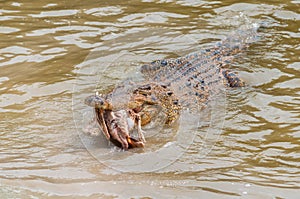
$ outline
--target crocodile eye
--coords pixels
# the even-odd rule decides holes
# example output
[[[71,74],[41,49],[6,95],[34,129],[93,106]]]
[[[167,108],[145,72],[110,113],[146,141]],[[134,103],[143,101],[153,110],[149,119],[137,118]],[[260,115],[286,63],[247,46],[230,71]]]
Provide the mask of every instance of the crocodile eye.
[[[166,60],[162,60],[161,63],[162,66],[166,66],[168,64]]]

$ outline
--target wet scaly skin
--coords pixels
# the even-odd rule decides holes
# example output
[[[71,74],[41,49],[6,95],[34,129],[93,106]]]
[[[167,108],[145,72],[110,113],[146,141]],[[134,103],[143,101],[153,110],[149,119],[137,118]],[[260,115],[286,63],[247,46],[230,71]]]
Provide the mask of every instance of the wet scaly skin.
[[[191,109],[194,106],[202,108],[208,101],[212,93],[217,92],[222,86],[233,87],[240,87],[245,85],[244,81],[237,76],[237,74],[225,68],[233,59],[235,55],[245,50],[249,46],[248,40],[257,36],[256,28],[248,30],[244,32],[239,31],[237,35],[233,34],[210,48],[182,57],[154,61],[141,67],[141,71],[145,78],[145,82],[137,82],[135,89],[126,91],[130,96],[129,100],[124,104],[121,109],[115,110],[110,98],[113,96],[114,91],[103,97],[97,95],[89,96],[85,101],[86,104],[95,108],[96,118],[101,127],[105,137],[117,146],[126,150],[130,148],[144,147],[145,143],[144,133],[141,127],[151,122],[153,118],[158,111],[153,111],[153,109],[161,109],[166,117],[164,124],[170,125],[177,120],[183,107]],[[138,139],[131,137],[131,132],[134,127],[136,127],[138,135]],[[134,123],[133,127],[130,123]],[[113,100],[118,101],[118,99]]]

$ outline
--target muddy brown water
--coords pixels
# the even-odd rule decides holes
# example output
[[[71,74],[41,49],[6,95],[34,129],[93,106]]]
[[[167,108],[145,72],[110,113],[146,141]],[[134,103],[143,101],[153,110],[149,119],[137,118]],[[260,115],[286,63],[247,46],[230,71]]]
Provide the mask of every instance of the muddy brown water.
[[[299,198],[300,178],[300,45],[300,24],[300,1],[187,1],[159,1],[151,0],[122,2],[118,1],[0,1],[0,191],[0,198],[200,198]],[[127,77],[138,78],[137,69],[143,62],[170,57],[176,57],[213,44],[243,24],[263,22],[262,38],[243,53],[231,64],[232,69],[238,72],[247,83],[246,88],[227,90],[225,98],[218,110],[199,112],[209,115],[208,122],[192,129],[190,125],[208,118],[185,115],[176,130],[150,135],[145,149],[128,152],[119,151],[107,143],[101,135],[93,137],[84,134],[84,125],[92,115],[91,109],[83,104],[83,98],[99,89],[108,90]]]

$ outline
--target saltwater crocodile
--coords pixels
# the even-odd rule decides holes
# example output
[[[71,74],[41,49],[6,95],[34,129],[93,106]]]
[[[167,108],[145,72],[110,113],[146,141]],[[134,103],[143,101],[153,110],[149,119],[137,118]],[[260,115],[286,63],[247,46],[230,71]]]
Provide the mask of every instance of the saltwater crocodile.
[[[140,147],[144,147],[145,142],[144,133],[141,126],[148,124],[156,114],[161,111],[166,115],[164,124],[172,124],[179,116],[182,109],[187,108],[192,109],[196,106],[198,108],[204,107],[211,97],[213,93],[215,93],[225,85],[229,87],[243,87],[245,83],[234,73],[225,68],[237,54],[246,49],[251,42],[257,37],[257,27],[255,26],[243,30],[239,29],[225,39],[217,43],[213,46],[204,50],[181,57],[154,61],[141,67],[141,73],[145,76],[145,81],[132,83],[126,82],[121,85],[116,87],[111,93],[104,95],[97,94],[90,96],[85,99],[86,104],[95,108],[96,119],[101,128],[103,133],[107,139],[117,146],[126,150],[130,148]],[[135,127],[137,128],[138,138],[133,138],[132,132]],[[122,101],[121,107],[119,103],[116,107],[113,101]],[[125,91],[122,96],[117,94],[119,90]]]

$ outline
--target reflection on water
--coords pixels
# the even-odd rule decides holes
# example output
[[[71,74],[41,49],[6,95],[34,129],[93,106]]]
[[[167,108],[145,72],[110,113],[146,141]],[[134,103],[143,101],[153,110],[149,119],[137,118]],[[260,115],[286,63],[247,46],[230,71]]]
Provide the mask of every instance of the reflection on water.
[[[0,1],[0,106],[1,120],[0,171],[0,198],[33,197],[47,198],[60,196],[75,197],[108,198],[150,197],[156,198],[177,196],[181,198],[196,198],[200,194],[206,197],[229,198],[243,196],[255,198],[295,198],[299,188],[300,156],[299,149],[300,125],[299,107],[300,99],[299,22],[299,2],[293,1],[256,3],[252,2],[234,3],[234,1],[133,1],[129,3],[120,3],[113,1],[97,2],[91,0],[83,2],[23,1]],[[124,157],[125,152],[115,153],[100,136],[95,138],[78,136],[77,132],[82,133],[75,125],[81,119],[75,117],[75,124],[73,118],[77,111],[88,109],[79,99],[91,94],[100,82],[107,88],[111,88],[120,80],[135,72],[140,64],[165,57],[176,57],[211,44],[227,35],[241,22],[237,18],[242,14],[248,16],[249,20],[264,22],[263,38],[235,60],[232,66],[248,84],[245,88],[228,90],[226,101],[226,114],[224,126],[219,136],[211,136],[213,147],[206,150],[207,129],[211,126],[205,125],[197,130],[193,142],[175,162],[156,171],[147,172],[134,164],[130,171],[122,173],[97,160],[85,146],[93,147],[94,151],[107,150],[112,154],[110,162],[118,166],[123,164],[120,158]],[[100,73],[97,66],[108,66],[124,54],[128,55],[123,63],[108,68],[109,76],[94,73]],[[177,148],[171,144],[164,146],[170,150],[153,160],[163,159],[169,161]],[[93,66],[89,60],[93,60],[97,64]]]

